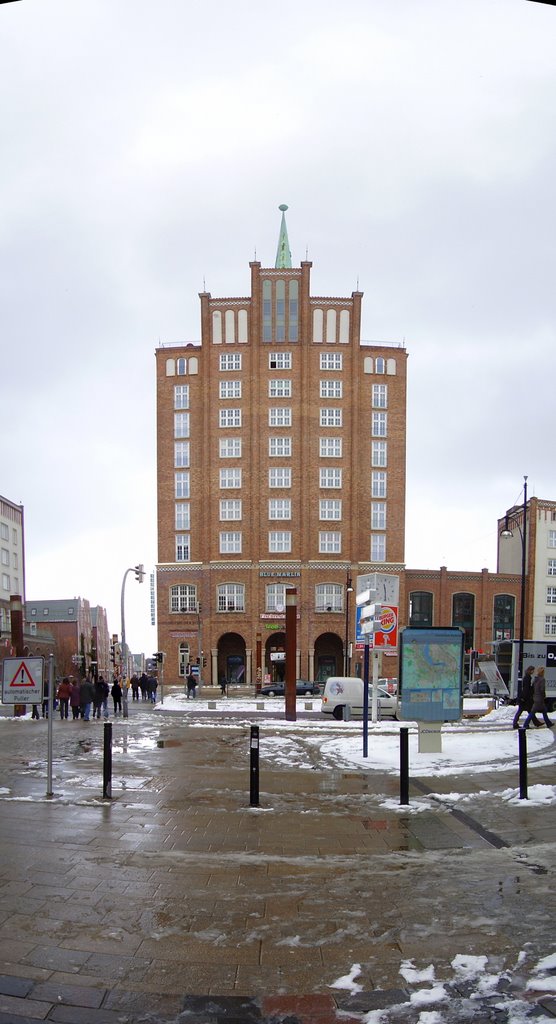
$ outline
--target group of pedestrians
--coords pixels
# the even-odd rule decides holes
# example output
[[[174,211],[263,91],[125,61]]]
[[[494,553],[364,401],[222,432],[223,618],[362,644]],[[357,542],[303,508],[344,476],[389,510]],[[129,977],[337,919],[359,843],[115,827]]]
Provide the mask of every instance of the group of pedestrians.
[[[535,675],[535,665],[529,665],[523,677],[519,694],[517,710],[513,720],[513,729],[520,728],[519,721],[521,715],[525,712],[526,716],[525,722],[521,728],[528,729],[532,721],[536,728],[542,727],[536,716],[538,712],[542,715],[546,727],[551,728],[556,724],[549,719],[546,702],[546,691],[545,670],[544,666],[539,666]]]
[[[65,677],[59,682],[54,696],[53,707],[59,711],[60,720],[67,720],[71,708],[72,720],[90,721],[92,708],[92,718],[109,718],[108,699],[112,697],[114,716],[122,715],[122,687],[118,679],[114,679],[111,687],[101,674],[97,679],[92,679],[89,675],[80,681],[71,676]],[[48,718],[49,694],[49,685],[47,680],[44,685],[42,707],[42,718]],[[40,718],[38,705],[34,703],[32,711],[32,719]]]
[[[147,676],[145,672],[139,678],[135,673],[131,679],[132,701],[139,701],[156,703],[156,697],[158,682],[156,676]]]

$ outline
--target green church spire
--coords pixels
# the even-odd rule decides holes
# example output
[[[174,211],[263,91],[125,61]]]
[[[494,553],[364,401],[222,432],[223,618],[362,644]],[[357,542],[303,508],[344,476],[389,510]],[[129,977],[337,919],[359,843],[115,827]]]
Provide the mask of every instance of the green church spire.
[[[280,232],[275,267],[278,268],[291,268],[292,264],[286,223],[285,218],[285,212],[289,207],[285,204],[280,204],[279,209],[282,213]]]

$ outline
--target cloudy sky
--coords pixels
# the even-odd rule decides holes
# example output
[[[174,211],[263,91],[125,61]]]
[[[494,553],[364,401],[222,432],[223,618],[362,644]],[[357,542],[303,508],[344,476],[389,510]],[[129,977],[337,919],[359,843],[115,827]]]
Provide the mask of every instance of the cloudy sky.
[[[204,285],[215,295],[247,295],[250,259],[274,265],[281,203],[289,204],[288,226],[294,264],[311,258],[314,294],[348,294],[359,285],[364,294],[363,339],[405,344],[409,353],[407,533],[406,560],[409,568],[496,569],[496,518],[521,498],[524,473],[532,495],[556,499],[553,413],[555,370],[556,9],[528,0],[286,0],[277,7],[245,0],[24,0],[0,5],[0,311],[2,422],[1,494],[25,506],[28,599],[83,596],[108,608],[110,630],[119,631],[120,586],[125,568],[142,561],[150,572],[156,563],[155,346],[199,338],[199,293]],[[129,576],[126,597],[128,641],[134,650],[155,650],[148,582],[140,587]]]

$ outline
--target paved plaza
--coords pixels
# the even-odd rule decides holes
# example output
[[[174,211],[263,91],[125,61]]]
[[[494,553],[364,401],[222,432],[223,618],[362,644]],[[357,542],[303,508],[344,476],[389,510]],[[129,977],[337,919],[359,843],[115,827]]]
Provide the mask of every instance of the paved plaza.
[[[299,769],[275,763],[265,755],[265,742],[277,729],[277,719],[261,711],[249,717],[260,729],[259,806],[250,806],[250,720],[233,714],[233,701],[206,714],[198,707],[162,715],[149,705],[130,705],[129,719],[114,721],[112,798],[103,800],[103,722],[53,722],[53,796],[47,796],[47,721],[1,721],[0,763],[1,862],[0,867],[0,1024],[43,1020],[81,1024],[193,1023],[198,1024],[371,1024],[375,1022],[509,1021],[556,1018],[556,969],[541,962],[555,953],[554,849],[556,829],[555,807],[503,801],[499,794],[518,785],[517,770],[440,778],[411,778],[409,807],[400,808],[398,776],[383,772],[339,769],[312,753],[312,766]],[[555,785],[554,762],[528,771],[531,784]],[[288,726],[292,742],[304,744],[301,718]],[[465,804],[449,802],[452,792],[466,793]],[[328,723],[327,728],[340,730],[345,723]]]

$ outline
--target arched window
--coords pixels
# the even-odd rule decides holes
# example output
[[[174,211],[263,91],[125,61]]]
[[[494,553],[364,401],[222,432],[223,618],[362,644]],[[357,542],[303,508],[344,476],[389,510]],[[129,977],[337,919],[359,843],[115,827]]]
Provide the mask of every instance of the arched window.
[[[377,357],[375,363],[375,374],[383,374],[386,372],[385,361],[383,357]]]
[[[465,634],[464,641],[464,646],[465,650],[473,649],[474,643],[474,628],[475,598],[473,594],[469,593],[455,593],[452,598],[452,625],[463,629]]]
[[[365,374],[369,374],[373,373],[373,362],[374,362],[372,357],[366,356],[364,360],[363,366]]]
[[[180,357],[177,361],[177,375],[186,375],[187,370],[186,365],[186,358]]]
[[[331,583],[325,583],[315,586],[315,612],[343,612],[344,608],[344,595],[345,589],[343,585]]]
[[[289,283],[289,318],[289,340],[293,342],[298,342],[298,280],[291,280]]]
[[[175,361],[172,357],[166,360],[166,376],[174,376],[176,371],[175,366]]]
[[[313,311],[313,343],[323,343],[323,338],[324,314],[322,309],[318,308]]]
[[[327,311],[326,322],[326,342],[330,344],[336,342],[337,313],[335,309],[330,309]]]
[[[231,308],[225,311],[225,343],[235,343],[235,317],[234,312]]]
[[[349,310],[340,310],[340,324],[339,339],[340,343],[346,344],[349,343],[349,335],[350,315]]]
[[[191,357],[189,360],[189,375],[198,375],[198,357]]]
[[[181,585],[175,585],[170,588],[170,613],[176,613],[197,612],[197,588],[193,585]]]
[[[396,360],[393,358],[388,358],[386,365],[386,371],[388,375],[396,375]]]
[[[220,612],[241,612],[245,611],[245,586],[241,584],[228,583],[217,586],[217,610]]]
[[[187,674],[187,670],[190,662],[190,652],[189,645],[185,642],[181,642],[179,646],[179,676],[184,678]]]
[[[431,592],[415,591],[410,593],[409,598],[409,626],[433,626],[433,596]]]
[[[494,596],[493,621],[493,639],[498,640],[507,640],[512,639],[514,635],[515,615],[515,597],[507,594],[502,594]]]
[[[280,614],[285,613],[286,584],[280,583],[267,584],[265,589],[266,595],[265,607],[267,612],[274,612]]]
[[[222,315],[220,310],[215,310],[212,315],[212,332],[213,336],[212,339],[214,344],[222,344]]]
[[[238,312],[238,343],[247,343],[248,339],[248,313],[246,309],[240,309]]]

